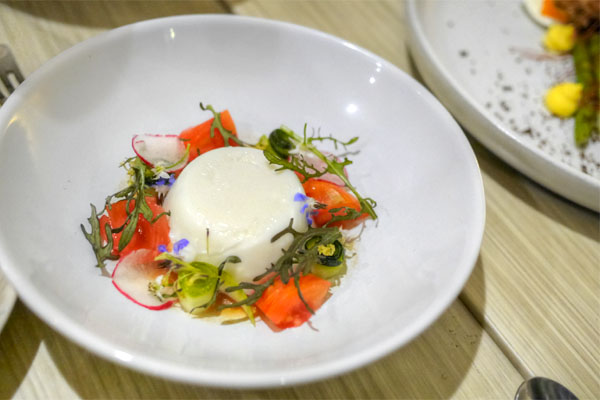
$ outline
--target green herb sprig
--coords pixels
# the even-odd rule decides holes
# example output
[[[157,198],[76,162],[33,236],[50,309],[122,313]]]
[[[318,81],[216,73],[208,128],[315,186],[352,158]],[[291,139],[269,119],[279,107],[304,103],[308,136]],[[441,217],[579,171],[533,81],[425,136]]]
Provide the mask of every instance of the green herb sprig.
[[[97,264],[96,266],[104,269],[106,260],[117,260],[119,257],[112,254],[113,246],[113,240],[111,228],[107,223],[105,226],[105,231],[107,239],[106,245],[102,245],[102,239],[100,233],[100,229],[99,219],[96,208],[93,204],[90,204],[91,208],[91,215],[88,219],[91,229],[89,233],[86,230],[83,224],[80,224],[81,229],[85,237],[90,243],[96,256]]]
[[[304,158],[298,157],[290,157],[289,161],[280,157],[272,148],[268,148],[263,151],[263,153],[266,159],[272,164],[280,165],[277,171],[286,169],[300,173],[303,176],[302,183],[306,182],[308,179],[321,177],[326,172],[315,171],[310,163],[307,162]],[[315,172],[308,172],[313,171]]]
[[[200,108],[204,111],[210,111],[213,115],[213,121],[210,128],[210,137],[214,139],[215,131],[217,130],[223,138],[225,147],[230,147],[229,139],[233,141],[240,146],[249,146],[230,131],[223,127],[221,120],[220,113],[215,111],[212,105],[205,105],[200,101]]]

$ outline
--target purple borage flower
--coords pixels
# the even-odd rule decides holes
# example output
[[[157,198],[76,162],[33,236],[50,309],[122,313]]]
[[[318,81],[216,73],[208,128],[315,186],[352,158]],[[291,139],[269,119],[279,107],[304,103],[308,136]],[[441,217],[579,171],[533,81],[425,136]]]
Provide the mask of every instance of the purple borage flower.
[[[185,247],[189,245],[189,241],[184,238],[174,243],[173,248],[174,253],[179,256],[180,251],[184,249]],[[163,244],[162,244],[158,246],[158,251],[162,253],[168,251],[167,246]]]
[[[165,185],[172,186],[175,181],[175,177],[174,174],[171,174],[168,179],[162,178],[158,179],[155,183],[156,186],[163,186]]]
[[[298,192],[294,195],[294,199],[293,200],[297,202],[304,202],[308,200],[308,198],[305,194]]]
[[[311,205],[315,202],[312,198],[310,198],[304,194],[299,192],[294,195],[293,201],[298,202],[303,202],[305,203],[300,210],[300,213],[304,214],[308,225],[312,227],[313,221],[312,216],[316,215],[319,212],[311,209]]]
[[[175,243],[173,247],[173,249],[176,255],[178,255],[180,251],[184,249],[185,247],[189,245],[189,241],[187,239],[183,238]]]

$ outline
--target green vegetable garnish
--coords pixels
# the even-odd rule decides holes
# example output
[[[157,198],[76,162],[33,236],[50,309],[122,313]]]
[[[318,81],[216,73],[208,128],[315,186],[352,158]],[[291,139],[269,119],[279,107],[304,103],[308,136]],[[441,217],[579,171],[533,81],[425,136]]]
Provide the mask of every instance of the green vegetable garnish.
[[[242,290],[228,290],[238,285],[234,278],[228,273],[224,269],[227,263],[237,263],[241,262],[240,258],[235,256],[229,256],[217,267],[208,263],[196,261],[188,263],[168,253],[164,252],[159,255],[155,260],[168,260],[173,266],[174,271],[177,273],[177,279],[175,283],[175,292],[179,299],[180,304],[184,311],[194,314],[193,313],[206,310],[215,303],[218,292],[226,292],[235,301],[242,302],[248,298]],[[255,323],[253,312],[251,306],[239,304],[243,309],[252,323]]]
[[[588,38],[584,37],[577,40],[572,52],[576,71],[577,82],[583,84],[583,89],[581,105],[575,115],[575,122],[574,135],[577,146],[582,147],[586,146],[594,132],[599,130],[599,99],[598,88],[600,77],[600,40],[600,36],[597,34]]]
[[[290,154],[290,152],[297,148],[294,143],[291,139],[289,132],[283,129],[276,129],[271,132],[268,138],[270,147],[280,158],[287,158]]]
[[[344,247],[338,239],[332,243],[324,245],[320,243],[320,238],[313,238],[305,244],[307,250],[308,250],[317,245],[318,263],[325,266],[332,267],[341,265],[344,261],[345,250]]]
[[[335,278],[339,277],[345,273],[348,267],[345,262],[337,266],[326,266],[319,264],[315,264],[312,268],[311,272],[315,275],[323,279],[333,281],[335,282]]]
[[[345,252],[345,248],[339,240],[327,245],[319,244],[319,241],[315,241],[315,237],[306,243],[306,248],[312,248],[313,246],[317,246],[318,256],[318,263],[314,264],[311,270],[312,273],[320,277],[320,278],[330,280],[341,275],[346,272]]]

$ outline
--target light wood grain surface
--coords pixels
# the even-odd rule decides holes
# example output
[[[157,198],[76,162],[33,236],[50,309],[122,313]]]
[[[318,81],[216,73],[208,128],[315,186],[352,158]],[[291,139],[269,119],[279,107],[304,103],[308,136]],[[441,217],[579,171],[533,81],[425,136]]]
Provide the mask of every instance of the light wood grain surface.
[[[502,162],[476,142],[471,140],[481,168],[486,192],[487,222],[481,253],[472,275],[459,299],[422,335],[405,347],[370,365],[340,377],[295,387],[272,390],[229,390],[176,384],[128,370],[103,360],[76,346],[51,329],[21,303],[17,303],[0,336],[0,398],[395,398],[511,398],[523,378],[534,375],[548,376],[568,386],[581,398],[600,398],[600,222],[597,215],[553,195]],[[132,22],[169,15],[200,13],[231,13],[283,20],[323,30],[357,44],[385,58],[417,78],[405,41],[403,3],[399,1],[269,1],[238,0],[229,2],[213,1],[34,1],[0,2],[0,42],[10,45],[26,75],[36,70],[46,60],[77,43],[106,30]]]

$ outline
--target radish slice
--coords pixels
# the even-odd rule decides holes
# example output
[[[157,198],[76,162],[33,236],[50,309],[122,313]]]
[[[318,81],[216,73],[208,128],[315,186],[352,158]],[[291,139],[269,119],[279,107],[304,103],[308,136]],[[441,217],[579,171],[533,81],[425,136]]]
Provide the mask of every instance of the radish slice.
[[[303,152],[302,155],[307,163],[311,165],[314,170],[320,172],[325,170],[327,166],[326,163],[311,152]],[[327,173],[317,178],[334,183],[337,185],[344,187],[346,185],[338,175]],[[327,153],[323,154],[328,158],[334,159],[334,155]],[[344,170],[344,174],[346,177],[348,176],[345,167]],[[337,158],[336,161],[342,161]]]
[[[169,300],[165,302],[161,301],[149,291],[148,286],[149,281],[153,281],[166,271],[160,268],[158,262],[153,260],[158,255],[156,251],[145,249],[139,249],[129,254],[118,262],[112,274],[113,284],[125,297],[137,304],[152,310],[160,310],[168,308],[173,304],[174,300]]]
[[[142,135],[135,135],[132,140],[132,146],[135,153],[145,163],[151,167],[160,165],[171,168],[164,169],[167,172],[173,172],[184,167],[187,160],[183,161],[182,160],[186,152],[186,148],[184,144],[177,135],[162,135],[144,134]]]

